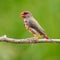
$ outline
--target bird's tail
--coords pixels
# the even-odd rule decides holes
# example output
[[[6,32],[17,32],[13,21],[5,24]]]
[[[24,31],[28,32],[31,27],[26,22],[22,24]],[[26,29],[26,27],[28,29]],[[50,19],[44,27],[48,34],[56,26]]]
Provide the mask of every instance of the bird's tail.
[[[45,34],[44,38],[47,39],[51,40],[52,42],[56,44],[56,42],[55,42],[50,38],[46,35]],[[47,41],[48,41],[49,40],[47,40]]]
[[[42,36],[46,39],[49,39],[47,35]]]

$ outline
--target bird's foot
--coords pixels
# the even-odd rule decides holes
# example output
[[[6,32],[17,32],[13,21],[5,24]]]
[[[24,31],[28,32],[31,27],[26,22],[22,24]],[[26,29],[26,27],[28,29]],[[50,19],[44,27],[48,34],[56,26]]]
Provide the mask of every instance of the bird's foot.
[[[37,37],[33,37],[33,40],[38,40],[38,38]]]
[[[38,38],[37,37],[33,37],[31,38],[25,38],[28,40],[36,40],[37,42]]]
[[[31,38],[25,38],[28,40],[34,40]]]

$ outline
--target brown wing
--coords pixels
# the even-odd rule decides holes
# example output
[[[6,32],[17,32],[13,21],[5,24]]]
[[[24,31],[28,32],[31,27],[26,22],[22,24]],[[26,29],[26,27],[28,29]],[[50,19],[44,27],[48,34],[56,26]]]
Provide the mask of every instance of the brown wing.
[[[36,20],[29,20],[29,27],[33,28],[34,29],[39,33],[41,34],[39,35],[46,35],[43,29]]]

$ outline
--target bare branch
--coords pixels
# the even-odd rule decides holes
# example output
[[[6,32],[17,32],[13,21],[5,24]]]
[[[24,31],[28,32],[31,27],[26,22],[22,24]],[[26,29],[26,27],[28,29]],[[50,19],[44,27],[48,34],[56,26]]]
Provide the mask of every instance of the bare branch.
[[[56,43],[60,43],[60,39],[40,39],[36,40],[32,38],[30,39],[17,39],[9,38],[5,35],[1,37],[0,38],[0,42],[6,42],[13,43],[22,44],[26,44],[39,43],[51,43],[55,42]]]

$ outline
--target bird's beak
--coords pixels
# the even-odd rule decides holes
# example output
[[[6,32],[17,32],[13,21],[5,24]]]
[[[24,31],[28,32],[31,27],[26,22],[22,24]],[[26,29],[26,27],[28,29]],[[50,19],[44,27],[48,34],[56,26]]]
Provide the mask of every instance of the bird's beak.
[[[20,17],[25,18],[25,15],[23,14],[20,15],[22,16]]]

